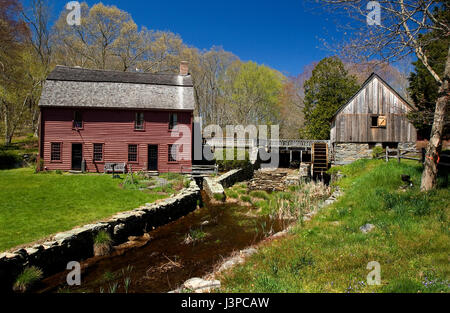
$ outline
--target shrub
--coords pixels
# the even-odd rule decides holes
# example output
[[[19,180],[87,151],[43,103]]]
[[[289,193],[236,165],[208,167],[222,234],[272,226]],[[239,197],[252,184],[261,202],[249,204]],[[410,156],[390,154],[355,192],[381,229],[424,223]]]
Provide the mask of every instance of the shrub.
[[[41,157],[37,163],[36,162],[35,169],[35,173],[42,172],[44,169],[44,161]]]
[[[185,244],[189,244],[193,243],[194,245],[197,241],[201,241],[209,235],[206,233],[200,228],[201,229],[190,229],[188,234],[187,232],[186,236],[185,234],[185,238],[183,242]]]
[[[162,178],[169,180],[179,180],[183,178],[183,175],[178,173],[175,173],[169,172],[167,173],[162,173],[158,176],[161,178]]]
[[[17,167],[17,165],[21,163],[22,160],[20,156],[15,152],[14,151],[0,150],[0,169],[9,169]]]
[[[25,292],[31,288],[36,283],[42,278],[43,274],[42,270],[36,267],[32,266],[25,269],[24,270],[18,277],[14,285],[13,290],[16,291]]]
[[[109,244],[113,241],[112,240],[109,234],[109,233],[103,230],[102,231],[98,231],[100,232],[95,236],[94,241],[95,244]]]
[[[213,196],[215,200],[220,201],[224,201],[225,199],[225,195],[223,194],[214,194]]]
[[[383,156],[384,151],[382,147],[378,146],[377,146],[373,148],[372,152],[372,156],[374,159],[380,157],[382,154]]]
[[[269,195],[264,191],[252,191],[251,193],[250,191],[250,196],[254,197],[255,198],[263,199],[267,200],[269,199]]]
[[[111,252],[112,248],[112,240],[109,234],[105,231],[101,231],[95,236],[94,241],[94,255],[97,256],[102,256],[107,255]]]
[[[231,198],[235,199],[239,198],[239,194],[235,191],[234,190],[230,190],[228,191],[227,192],[227,196]]]
[[[252,203],[251,198],[250,196],[246,195],[241,195],[240,199],[244,202],[251,203]]]
[[[236,189],[236,192],[239,194],[246,194],[248,192],[247,189],[243,189],[240,188]]]

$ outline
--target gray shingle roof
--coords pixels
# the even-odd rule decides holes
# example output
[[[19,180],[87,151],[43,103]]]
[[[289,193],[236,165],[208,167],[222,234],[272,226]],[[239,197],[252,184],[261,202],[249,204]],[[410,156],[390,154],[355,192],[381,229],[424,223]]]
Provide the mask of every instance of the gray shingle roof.
[[[41,107],[66,107],[91,108],[137,109],[194,110],[195,102],[191,76],[141,73],[128,73],[112,71],[94,70],[58,66],[48,77],[42,93],[39,105]]]
[[[160,85],[183,86],[193,86],[192,78],[190,75],[186,76],[183,76],[171,74],[158,74],[134,72],[125,72],[106,70],[100,70],[72,67],[60,66],[56,66],[56,68],[51,72],[47,78],[47,80],[69,81],[92,82],[105,82],[126,83],[145,84]]]

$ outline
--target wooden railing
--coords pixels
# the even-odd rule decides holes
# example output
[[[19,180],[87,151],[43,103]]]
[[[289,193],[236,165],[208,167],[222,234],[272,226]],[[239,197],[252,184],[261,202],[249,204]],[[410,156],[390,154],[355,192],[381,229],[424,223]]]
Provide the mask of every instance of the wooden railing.
[[[314,143],[325,143],[330,145],[330,141],[326,140],[310,140],[288,139],[281,139],[277,140],[271,139],[255,139],[233,138],[214,138],[210,139],[205,139],[203,143],[216,147],[236,147],[240,148],[257,147],[271,147],[294,148],[311,148]]]
[[[388,163],[389,159],[397,159],[400,164],[401,160],[402,159],[417,161],[423,163],[425,162],[425,149],[420,150],[412,149],[402,149],[396,148],[398,149],[389,148],[387,147],[385,151],[385,155],[378,158],[384,158]],[[450,167],[450,163],[444,162],[446,161],[443,157],[442,160],[439,158],[438,166]],[[448,154],[446,157],[448,160]]]

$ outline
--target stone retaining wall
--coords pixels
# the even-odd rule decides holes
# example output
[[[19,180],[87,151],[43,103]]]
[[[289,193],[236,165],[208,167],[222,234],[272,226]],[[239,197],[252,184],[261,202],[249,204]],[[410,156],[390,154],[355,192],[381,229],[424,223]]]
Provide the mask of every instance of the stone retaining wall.
[[[399,143],[398,146],[401,150],[413,150],[417,149],[417,144],[414,142],[411,142],[407,143]]]
[[[252,165],[250,165],[244,168],[231,170],[224,174],[216,178],[208,177],[203,178],[203,188],[209,197],[213,200],[215,195],[219,195],[223,197],[224,202],[226,198],[224,189],[230,187],[239,182],[249,180],[253,177],[254,169]]]
[[[93,256],[93,239],[99,231],[104,230],[108,232],[116,245],[126,242],[129,236],[140,236],[156,227],[164,225],[181,217],[195,210],[197,206],[197,202],[200,198],[200,189],[195,182],[191,182],[190,187],[184,189],[178,194],[173,197],[151,204],[147,204],[132,211],[119,213],[103,222],[88,225],[55,235],[51,241],[18,250],[13,253],[0,253],[0,292],[11,292],[13,283],[19,274],[28,266],[36,266],[43,270],[45,277],[65,270],[68,262],[84,260]]]
[[[216,180],[219,183],[224,187],[222,188],[228,188],[239,182],[246,181],[252,179],[254,174],[254,166],[250,165],[246,167],[245,168],[232,170],[218,177]]]
[[[370,149],[368,143],[340,143],[335,145],[334,150],[334,161],[335,165],[342,165],[351,163],[359,159],[366,158],[372,158],[372,149]]]
[[[225,192],[223,187],[216,179],[209,177],[205,177],[203,181],[203,189],[206,193],[210,199],[214,199],[215,195],[219,195],[224,201],[225,199]]]

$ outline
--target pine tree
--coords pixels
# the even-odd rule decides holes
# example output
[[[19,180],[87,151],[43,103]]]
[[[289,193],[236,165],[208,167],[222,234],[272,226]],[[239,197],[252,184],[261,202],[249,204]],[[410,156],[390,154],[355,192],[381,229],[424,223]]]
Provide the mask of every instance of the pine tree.
[[[349,75],[340,59],[336,57],[330,57],[324,59],[319,62],[312,72],[312,77],[304,84],[305,94],[304,106],[305,122],[305,127],[302,131],[302,137],[316,140],[329,139],[331,125],[330,120],[336,111],[350,99],[357,91],[359,87],[355,77]]]

